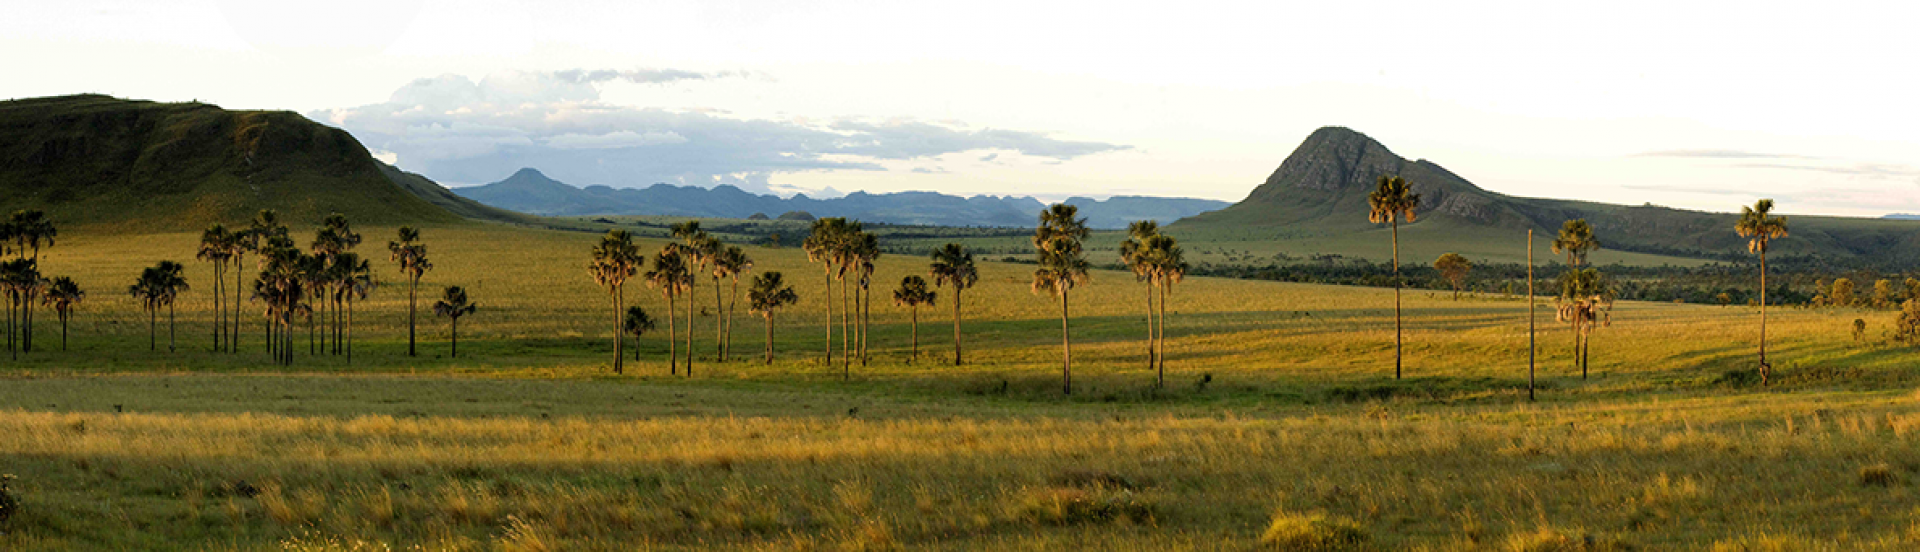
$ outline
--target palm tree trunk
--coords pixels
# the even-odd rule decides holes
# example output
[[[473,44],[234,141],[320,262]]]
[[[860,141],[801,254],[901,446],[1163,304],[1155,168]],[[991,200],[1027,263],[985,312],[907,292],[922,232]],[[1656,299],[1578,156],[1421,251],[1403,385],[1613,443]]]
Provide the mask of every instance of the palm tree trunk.
[[[731,328],[731,322],[738,299],[738,288],[739,278],[736,273],[731,282],[730,296],[727,305],[725,316],[725,328],[723,333],[724,337],[720,353],[721,361],[724,362],[728,360],[732,335]]]
[[[695,354],[693,338],[695,325],[694,308],[697,299],[690,282],[688,290],[688,307],[686,311],[688,330],[685,339],[685,375],[690,378],[693,376],[693,370]],[[697,278],[690,278],[689,282],[697,281]]]
[[[765,319],[765,364],[769,365],[772,363],[774,351],[773,346],[773,332],[772,315],[769,311],[763,318]]]
[[[851,305],[848,294],[848,289],[851,285],[843,281],[841,287],[841,293],[840,300],[842,305],[841,322],[843,380],[850,379],[851,352],[850,339],[850,317]]]
[[[1154,287],[1155,283],[1151,277],[1146,281],[1147,301],[1146,306],[1148,337],[1148,348],[1146,357],[1148,361],[1150,370],[1156,366],[1155,351],[1156,345],[1154,325]],[[1157,379],[1156,387],[1163,386],[1164,382]]]
[[[450,319],[451,340],[450,347],[450,358],[457,358],[457,350],[458,338],[457,323],[458,317],[456,316]]]
[[[31,353],[32,349],[33,325],[33,319],[32,306],[35,298],[32,294],[27,294],[23,303],[23,320],[22,353]]]
[[[350,294],[346,300],[346,312],[345,333],[346,339],[345,350],[347,362],[350,366],[352,361],[352,348],[353,342],[352,338],[353,316],[352,304],[353,300]]]
[[[408,356],[416,356],[416,322],[417,300],[417,289],[419,281],[419,276],[412,276],[410,280],[408,321],[409,327],[409,341]]]
[[[1402,379],[1402,334],[1401,283],[1398,271],[1397,222],[1397,217],[1392,225],[1392,268],[1395,287],[1395,380]]]
[[[613,304],[613,331],[615,339],[613,354],[613,371],[617,374],[622,374],[623,370],[621,349],[624,338],[624,334],[621,317],[623,304],[619,294],[619,288],[615,287],[610,293],[610,299]]]
[[[175,331],[175,308],[173,303],[169,301],[169,351],[172,352],[176,350]]]
[[[221,300],[223,295],[220,283],[223,279],[221,272],[221,264],[216,262],[214,269],[215,293],[214,298],[215,302],[216,314],[212,329],[213,333],[213,351],[217,352],[221,350],[221,336],[223,329],[221,325],[221,321],[224,316],[224,310],[222,309]]]
[[[1168,298],[1167,281],[1160,282],[1161,290],[1161,296],[1159,304],[1158,328],[1155,340],[1158,345],[1158,351],[1153,355],[1156,361],[1157,383],[1159,387],[1164,388],[1165,366],[1165,345],[1164,328]]]
[[[962,289],[956,280],[954,288],[954,308],[953,319],[954,341],[954,365],[959,367],[962,363],[961,307],[961,301]]]
[[[825,327],[827,332],[826,337],[826,365],[830,368],[833,361],[832,349],[833,325],[833,317],[832,306],[833,306],[831,265],[829,264],[826,268],[825,272],[826,276],[826,294],[824,295],[826,307],[826,322]]]
[[[908,362],[910,365],[917,359],[918,355],[917,322],[917,304],[911,308],[911,355]]]
[[[64,352],[68,350],[67,340],[68,316],[64,309],[60,313],[59,317],[61,322],[62,350]]]
[[[1060,292],[1062,311],[1063,364],[1063,394],[1071,395],[1071,359],[1070,336],[1068,324],[1069,319],[1068,302],[1068,291],[1063,287]]]
[[[1766,298],[1767,290],[1766,278],[1767,274],[1765,249],[1763,244],[1760,256],[1761,265],[1760,284],[1761,339],[1759,352],[1760,358],[1760,373],[1762,380],[1762,385],[1766,386],[1769,382],[1770,376],[1770,366],[1766,359],[1766,306],[1767,302]]]
[[[149,304],[148,308],[150,315],[150,352],[157,351],[157,308]]]
[[[667,312],[670,332],[669,339],[669,355],[670,375],[678,375],[678,334],[676,324],[677,316],[674,299],[675,294],[670,292],[666,294],[669,301],[669,308]]]
[[[716,355],[716,361],[724,360],[721,356],[724,345],[725,329],[724,318],[723,314],[724,308],[724,303],[721,291],[719,278],[717,275],[713,277],[713,285],[715,297],[715,317],[716,331],[715,335],[716,345],[715,351]]]
[[[243,265],[244,255],[236,255],[234,263],[234,295],[235,299],[232,305],[233,314],[229,328],[231,332],[228,349],[229,353],[237,353],[237,347],[241,308],[242,276],[244,272]]]

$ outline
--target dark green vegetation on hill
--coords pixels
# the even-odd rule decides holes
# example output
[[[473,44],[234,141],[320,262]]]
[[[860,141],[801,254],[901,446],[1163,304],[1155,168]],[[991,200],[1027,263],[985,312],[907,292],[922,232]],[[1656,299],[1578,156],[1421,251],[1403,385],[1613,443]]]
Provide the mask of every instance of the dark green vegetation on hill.
[[[374,224],[456,222],[459,216],[394,183],[360,143],[347,133],[285,111],[231,111],[203,103],[162,103],[123,100],[97,95],[81,95],[0,102],[0,203],[9,209],[38,208],[65,224],[114,226],[136,231],[196,229],[213,222],[245,221],[261,208],[276,208],[289,223],[310,224],[335,211]],[[485,215],[474,205],[463,215]]]
[[[1732,261],[1746,259],[1746,242],[1732,231],[1737,216],[1651,206],[1626,206],[1570,200],[1513,197],[1485,190],[1431,161],[1403,159],[1366,135],[1345,128],[1329,127],[1316,130],[1247,199],[1230,207],[1180,221],[1170,230],[1189,233],[1202,242],[1248,241],[1315,242],[1325,248],[1313,252],[1353,254],[1357,251],[1339,246],[1346,239],[1386,242],[1384,228],[1366,222],[1367,195],[1381,174],[1406,177],[1423,197],[1417,222],[1401,225],[1402,246],[1410,249],[1405,258],[1430,259],[1448,250],[1468,251],[1491,244],[1517,244],[1512,249],[1523,256],[1525,229],[1532,228],[1549,235],[1568,219],[1587,219],[1606,249],[1670,257]],[[1791,215],[1791,205],[1784,205],[1792,219],[1793,235],[1774,244],[1776,258],[1786,264],[1797,258],[1824,263],[1894,269],[1920,266],[1920,222]],[[1729,201],[1728,211],[1752,201]]]
[[[496,207],[549,216],[612,215],[641,215],[744,219],[756,213],[766,214],[803,211],[822,217],[844,217],[871,222],[914,225],[1028,227],[1045,204],[1031,197],[956,196],[930,192],[905,192],[878,194],[856,192],[840,198],[814,199],[801,194],[790,198],[755,194],[727,185],[711,188],[658,184],[642,189],[617,189],[605,186],[576,187],[550,178],[530,167],[489,185],[458,189],[456,193]],[[1166,222],[1227,206],[1227,202],[1203,199],[1118,196],[1103,201],[1078,196],[1064,202],[1078,206],[1094,228],[1124,228],[1130,221],[1148,219]]]

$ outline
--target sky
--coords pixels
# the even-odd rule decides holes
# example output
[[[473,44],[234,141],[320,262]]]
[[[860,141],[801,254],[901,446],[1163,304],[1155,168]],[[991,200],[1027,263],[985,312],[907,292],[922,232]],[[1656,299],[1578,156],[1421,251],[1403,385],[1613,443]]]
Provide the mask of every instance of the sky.
[[[0,29],[0,98],[90,93],[167,101],[203,100],[229,108],[290,110],[350,131],[380,157],[451,186],[485,184],[527,166],[574,185],[729,184],[760,192],[814,195],[911,190],[1042,197],[1147,195],[1241,200],[1318,126],[1343,126],[1366,133],[1404,157],[1429,159],[1489,190],[1508,194],[1725,211],[1771,196],[1785,213],[1873,216],[1920,211],[1919,21],[1920,2],[1166,2],[670,1],[334,0],[322,2],[66,0],[10,4]]]

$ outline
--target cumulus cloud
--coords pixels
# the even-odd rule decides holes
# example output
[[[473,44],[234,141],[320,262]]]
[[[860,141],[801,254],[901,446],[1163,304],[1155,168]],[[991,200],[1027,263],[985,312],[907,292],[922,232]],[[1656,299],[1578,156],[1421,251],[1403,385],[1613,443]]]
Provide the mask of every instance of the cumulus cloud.
[[[1125,145],[1057,139],[1041,132],[1004,129],[970,130],[961,125],[901,119],[876,122],[852,119],[828,122],[792,117],[777,120],[739,118],[717,109],[678,110],[620,105],[600,101],[599,85],[615,81],[652,84],[746,76],[739,72],[706,73],[669,69],[589,70],[501,73],[475,81],[458,74],[419,79],[400,88],[383,103],[313,112],[312,117],[349,130],[370,148],[391,153],[407,168],[447,182],[491,182],[524,167],[535,167],[560,180],[578,185],[643,186],[658,182],[707,186],[729,184],[757,192],[784,191],[770,180],[778,174],[811,171],[881,171],[885,162],[934,158],[946,154],[983,150],[1035,156],[1056,163],[1088,155],[1130,149]]]

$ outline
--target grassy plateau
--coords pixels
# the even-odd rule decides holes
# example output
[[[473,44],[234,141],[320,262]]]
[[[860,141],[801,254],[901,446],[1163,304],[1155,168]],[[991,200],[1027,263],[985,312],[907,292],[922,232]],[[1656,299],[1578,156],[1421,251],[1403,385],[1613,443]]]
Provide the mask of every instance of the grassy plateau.
[[[0,364],[0,464],[21,511],[0,524],[0,550],[621,550],[644,549],[1915,550],[1920,539],[1920,352],[1890,339],[1892,312],[1770,308],[1767,345],[1778,374],[1763,388],[1752,371],[1760,338],[1757,308],[1621,302],[1593,339],[1591,374],[1572,369],[1572,334],[1538,302],[1538,401],[1528,401],[1528,301],[1518,297],[1406,291],[1406,380],[1393,380],[1393,290],[1199,278],[1177,285],[1168,314],[1167,387],[1157,390],[1145,360],[1145,288],[1126,272],[1100,272],[1072,294],[1074,394],[1061,395],[1058,303],[1028,289],[1032,266],[986,262],[963,305],[966,364],[952,365],[951,289],[919,314],[920,357],[910,355],[910,313],[888,300],[901,276],[926,274],[924,257],[881,257],[872,307],[871,363],[848,366],[826,365],[824,274],[797,248],[748,247],[756,272],[783,271],[802,301],[775,317],[776,362],[761,365],[763,322],[738,308],[730,360],[715,360],[714,281],[697,282],[693,376],[668,375],[664,298],[636,281],[626,294],[660,320],[622,376],[610,372],[612,306],[584,269],[595,234],[460,222],[423,229],[434,268],[422,282],[421,357],[406,357],[406,288],[383,250],[393,227],[358,226],[383,285],[356,308],[354,357],[309,353],[302,334],[290,369],[268,361],[258,304],[245,304],[239,352],[212,352],[212,267],[191,260],[198,233],[127,235],[63,227],[57,246],[42,253],[42,272],[74,277],[90,294],[73,318],[65,351],[52,311],[36,308],[36,350]],[[179,302],[171,352],[165,311],[151,352],[147,316],[125,292],[141,268],[165,259],[188,263],[191,289]],[[461,320],[459,358],[447,356],[448,325],[425,307],[444,285],[464,285],[480,311]],[[1106,264],[1117,236],[1099,234],[1092,261]],[[1860,341],[1851,334],[1856,317],[1869,327]]]

